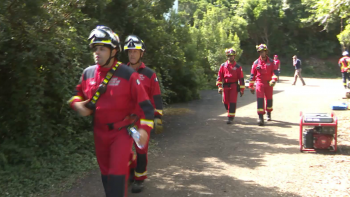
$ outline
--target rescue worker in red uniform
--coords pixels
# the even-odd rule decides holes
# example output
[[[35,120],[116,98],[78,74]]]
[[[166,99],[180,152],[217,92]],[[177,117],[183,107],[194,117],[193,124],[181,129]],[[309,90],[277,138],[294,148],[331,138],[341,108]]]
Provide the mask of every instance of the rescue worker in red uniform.
[[[128,66],[134,69],[138,74],[142,84],[147,94],[150,99],[152,104],[155,109],[155,121],[155,130],[162,129],[161,123],[162,123],[161,119],[163,114],[163,107],[161,93],[160,88],[156,74],[153,70],[146,66],[141,60],[145,51],[145,44],[138,36],[134,35],[129,35],[126,39],[124,45],[124,51],[127,52],[129,60]],[[148,148],[148,142],[141,150],[135,143],[135,147],[137,155],[136,159],[137,160],[133,159],[132,164],[130,166],[131,176],[133,176],[134,181],[132,185],[132,193],[138,193],[142,191],[144,186],[143,185],[144,180],[147,178]],[[132,154],[130,158],[134,158],[132,155]],[[147,134],[150,135],[150,133]]]
[[[108,27],[104,26],[97,26],[90,34],[89,38],[90,42],[90,46],[94,52],[94,57],[96,65],[90,66],[83,71],[81,79],[75,90],[74,95],[69,101],[70,106],[82,116],[86,116],[93,115],[93,125],[96,157],[100,168],[104,189],[107,197],[123,197],[127,196],[127,186],[126,182],[129,174],[129,157],[133,142],[133,138],[130,136],[126,127],[130,126],[131,122],[129,116],[134,112],[135,106],[139,106],[141,110],[139,127],[138,131],[140,135],[139,144],[144,146],[148,140],[148,134],[153,127],[154,109],[140,81],[138,73],[128,66],[117,61],[116,56],[121,50],[121,48],[118,36]]]
[[[263,115],[265,114],[265,109],[267,112],[267,120],[270,121],[271,119],[271,112],[273,109],[272,104],[273,106],[272,94],[273,96],[273,87],[276,83],[277,78],[275,74],[276,72],[274,62],[272,59],[267,56],[268,52],[268,48],[265,44],[261,44],[256,46],[257,51],[259,52],[260,56],[257,60],[255,60],[252,66],[251,74],[249,87],[253,95],[255,91],[254,84],[256,80],[257,109],[259,117],[258,122],[259,127],[264,125],[264,119]],[[264,103],[266,98],[266,108]]]
[[[227,124],[232,124],[235,116],[238,92],[240,92],[241,96],[244,94],[245,85],[244,82],[244,77],[242,67],[237,64],[235,60],[236,53],[234,49],[230,48],[225,50],[225,52],[227,59],[226,63],[222,63],[219,69],[218,74],[216,85],[218,86],[218,93],[223,95],[223,101],[225,108],[228,111],[227,115],[228,119]]]
[[[350,83],[348,87],[347,84],[347,79],[349,84],[350,82],[350,57],[347,55],[349,55],[347,51],[345,51],[342,53],[343,57],[339,59],[338,64],[341,70],[342,75],[343,85],[345,89],[348,88],[350,89]]]
[[[275,73],[277,77],[277,82],[279,82],[280,68],[280,60],[278,59],[278,55],[274,55],[274,59],[275,69],[276,70],[278,71]]]

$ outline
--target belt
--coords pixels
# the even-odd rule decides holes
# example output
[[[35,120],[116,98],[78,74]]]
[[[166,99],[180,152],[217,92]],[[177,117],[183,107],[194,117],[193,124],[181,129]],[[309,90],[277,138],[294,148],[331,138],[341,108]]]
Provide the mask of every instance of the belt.
[[[115,123],[107,123],[107,125],[110,131],[111,130],[115,130],[113,129],[121,130],[123,128],[127,127],[131,125],[133,125],[137,122],[138,118],[138,116],[134,114],[133,114],[129,116],[128,116],[122,121]]]
[[[231,87],[231,84],[237,84],[239,82],[237,81],[235,82],[223,83],[223,87]]]

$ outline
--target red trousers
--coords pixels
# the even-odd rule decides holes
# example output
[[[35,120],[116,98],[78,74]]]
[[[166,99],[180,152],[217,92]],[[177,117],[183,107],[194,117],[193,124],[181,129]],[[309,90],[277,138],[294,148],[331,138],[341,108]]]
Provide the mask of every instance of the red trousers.
[[[230,117],[235,117],[236,106],[238,93],[237,90],[237,83],[232,83],[234,84],[230,84],[229,83],[230,87],[225,87],[224,85],[223,92],[223,102],[226,109],[228,113],[227,116]]]
[[[94,134],[95,148],[97,160],[99,165],[102,176],[102,180],[105,190],[107,197],[126,197],[127,193],[127,183],[129,172],[129,158],[132,147],[133,140],[125,128],[120,130],[109,130],[107,125],[94,125]]]
[[[265,114],[265,111],[270,112],[273,110],[272,104],[273,87],[269,85],[269,82],[267,81],[265,82],[257,82],[256,85],[257,104],[257,110],[258,114]],[[264,99],[266,99],[266,103],[264,103]]]
[[[134,171],[134,180],[143,180],[147,179],[147,173],[148,155],[149,139],[148,137],[148,141],[146,145],[141,149],[137,146],[135,142],[134,141],[134,146],[136,150],[136,156],[135,158],[134,154],[132,150],[131,153],[129,157],[130,161],[130,170],[133,171]],[[148,136],[150,136],[150,133],[148,133]]]
[[[148,142],[141,150],[134,142],[134,146],[136,150],[136,157],[135,157],[133,152],[131,152],[131,154],[129,158],[132,158],[130,166],[131,171],[132,170],[134,170],[134,180],[145,180],[147,177],[147,172],[148,154]]]

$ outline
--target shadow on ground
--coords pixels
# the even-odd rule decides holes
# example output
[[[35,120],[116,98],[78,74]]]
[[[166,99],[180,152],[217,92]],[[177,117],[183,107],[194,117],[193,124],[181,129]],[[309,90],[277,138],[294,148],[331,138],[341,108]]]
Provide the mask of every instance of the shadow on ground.
[[[238,100],[237,114],[243,114],[237,116],[233,125],[225,125],[226,117],[222,115],[225,111],[221,102],[221,95],[217,94],[216,90],[202,91],[202,99],[188,103],[173,105],[174,108],[178,107],[187,108],[194,112],[180,115],[164,115],[164,121],[165,133],[151,136],[158,142],[161,153],[156,156],[150,156],[149,165],[150,176],[145,184],[147,189],[141,194],[129,194],[129,196],[175,197],[192,196],[209,196],[236,197],[253,196],[262,197],[285,196],[300,196],[293,193],[283,192],[277,187],[266,187],[258,183],[259,175],[249,175],[252,169],[264,167],[266,162],[266,156],[273,156],[289,154],[300,154],[298,147],[299,141],[289,138],[281,132],[277,133],[277,129],[289,128],[299,125],[291,122],[275,121],[268,122],[265,127],[258,127],[256,121],[257,115],[253,117],[246,117],[242,107],[256,102],[256,95],[251,95],[249,91],[245,91],[245,95]],[[94,171],[87,177],[78,182],[72,190],[62,195],[62,197],[99,197],[103,196],[103,190],[98,171]],[[275,95],[283,91],[274,91]]]

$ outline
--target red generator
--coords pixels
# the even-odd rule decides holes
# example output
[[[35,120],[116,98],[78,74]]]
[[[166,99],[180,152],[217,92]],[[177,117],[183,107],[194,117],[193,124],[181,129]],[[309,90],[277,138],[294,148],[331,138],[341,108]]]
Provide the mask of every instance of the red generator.
[[[318,150],[328,150],[333,152],[337,152],[337,119],[333,113],[330,115],[326,113],[309,113],[303,114],[300,111],[300,130],[299,143],[301,152],[305,151],[314,152]]]

